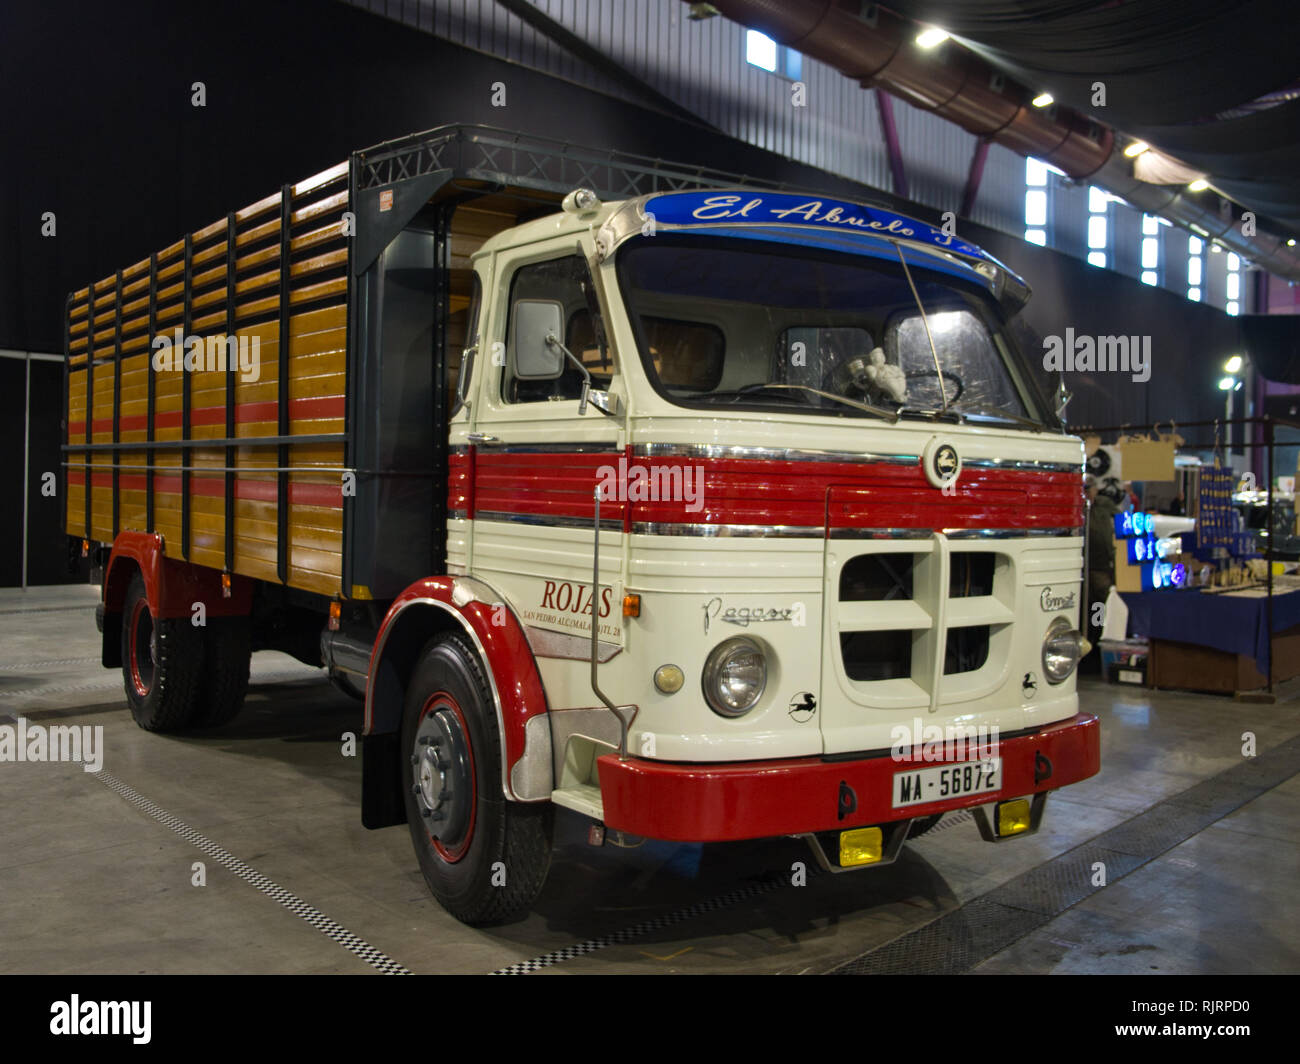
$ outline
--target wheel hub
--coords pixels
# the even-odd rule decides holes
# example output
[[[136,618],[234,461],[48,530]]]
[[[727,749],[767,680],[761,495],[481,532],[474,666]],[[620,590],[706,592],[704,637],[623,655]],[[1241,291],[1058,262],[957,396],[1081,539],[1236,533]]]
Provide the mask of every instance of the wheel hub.
[[[445,848],[454,848],[466,838],[474,800],[469,748],[459,716],[451,706],[432,703],[419,723],[411,756],[416,804],[428,834]]]

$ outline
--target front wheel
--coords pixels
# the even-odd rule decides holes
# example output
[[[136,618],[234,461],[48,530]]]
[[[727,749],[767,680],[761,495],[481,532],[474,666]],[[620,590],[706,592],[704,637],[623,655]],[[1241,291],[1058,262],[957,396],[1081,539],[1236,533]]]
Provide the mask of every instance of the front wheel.
[[[188,618],[156,619],[149,608],[142,576],[137,571],[127,590],[122,621],[121,658],[127,697],[135,722],[147,731],[178,732],[190,725],[198,708],[204,661],[204,639]]]
[[[449,633],[434,638],[424,646],[408,687],[402,726],[402,778],[408,824],[421,869],[430,890],[446,910],[462,922],[477,926],[504,922],[527,911],[540,892],[549,869],[553,819],[552,805],[506,801],[501,791],[502,750],[489,686],[475,650],[459,635]]]

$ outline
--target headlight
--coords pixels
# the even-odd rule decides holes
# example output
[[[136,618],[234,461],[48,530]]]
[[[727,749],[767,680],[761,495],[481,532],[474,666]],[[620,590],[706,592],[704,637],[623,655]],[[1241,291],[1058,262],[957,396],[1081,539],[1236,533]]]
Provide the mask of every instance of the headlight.
[[[1066,619],[1058,617],[1051,623],[1044,637],[1041,659],[1044,672],[1050,683],[1061,683],[1072,673],[1078,662],[1080,654],[1080,634],[1071,628],[1070,624]]]
[[[751,710],[762,695],[766,683],[767,669],[764,653],[755,641],[747,637],[733,637],[718,644],[708,656],[702,674],[703,692],[708,703],[714,711],[725,717],[739,717]]]

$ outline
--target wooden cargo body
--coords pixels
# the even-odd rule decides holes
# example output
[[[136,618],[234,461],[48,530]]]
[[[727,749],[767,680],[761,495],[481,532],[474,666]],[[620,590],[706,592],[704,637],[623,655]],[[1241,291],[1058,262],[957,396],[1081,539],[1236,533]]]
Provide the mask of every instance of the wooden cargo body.
[[[348,246],[342,227],[348,204],[348,163],[342,163],[206,226],[142,261],[71,295],[66,311],[67,533],[107,544],[123,529],[160,533],[170,557],[328,595],[339,593],[341,576],[347,332]],[[176,336],[203,338],[203,368],[175,366]],[[221,370],[227,336],[237,337],[257,372],[234,365]]]

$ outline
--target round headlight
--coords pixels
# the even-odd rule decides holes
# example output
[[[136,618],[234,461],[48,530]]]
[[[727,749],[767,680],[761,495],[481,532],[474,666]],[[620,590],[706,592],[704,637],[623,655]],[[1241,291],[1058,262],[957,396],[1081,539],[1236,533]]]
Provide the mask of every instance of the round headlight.
[[[747,637],[733,637],[718,644],[708,656],[702,674],[703,691],[707,702],[714,711],[726,717],[739,717],[752,709],[762,695],[766,683],[767,667],[763,651],[755,641]]]
[[[1044,637],[1041,660],[1044,672],[1050,683],[1059,683],[1068,678],[1077,665],[1080,655],[1080,634],[1071,628],[1070,623],[1064,618],[1057,617],[1050,625]]]

